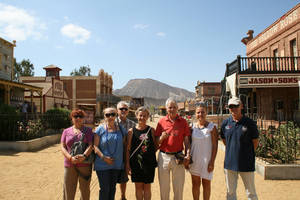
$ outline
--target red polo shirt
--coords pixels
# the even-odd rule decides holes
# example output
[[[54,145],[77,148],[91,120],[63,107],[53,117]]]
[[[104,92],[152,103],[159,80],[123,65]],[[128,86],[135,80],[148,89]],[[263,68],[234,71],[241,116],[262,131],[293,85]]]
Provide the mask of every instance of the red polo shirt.
[[[157,125],[155,133],[155,136],[161,136],[162,132],[167,132],[170,136],[164,140],[161,144],[159,149],[165,152],[175,152],[182,151],[183,149],[183,145],[184,137],[186,136],[190,136],[190,130],[188,124],[185,119],[184,119],[178,115],[177,116],[174,122],[171,121],[168,116],[166,116],[160,119]]]

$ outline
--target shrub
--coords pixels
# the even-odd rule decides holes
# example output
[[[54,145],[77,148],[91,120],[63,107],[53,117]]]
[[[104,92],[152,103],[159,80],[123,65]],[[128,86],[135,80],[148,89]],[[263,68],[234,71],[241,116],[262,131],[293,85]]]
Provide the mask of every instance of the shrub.
[[[285,124],[281,124],[278,129],[271,127],[267,130],[261,130],[259,141],[259,145],[257,149],[256,154],[266,160],[272,163],[292,163],[297,160],[300,155],[299,147],[300,135],[300,128],[296,126],[294,122],[289,121]]]
[[[46,130],[47,129],[62,129],[71,126],[71,121],[69,116],[70,114],[70,110],[59,108],[53,108],[44,113],[43,117],[42,118],[42,123]]]

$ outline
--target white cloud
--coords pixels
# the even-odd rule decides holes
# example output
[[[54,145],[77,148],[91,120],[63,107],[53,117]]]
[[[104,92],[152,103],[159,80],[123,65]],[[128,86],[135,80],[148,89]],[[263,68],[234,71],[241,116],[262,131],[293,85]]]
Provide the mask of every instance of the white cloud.
[[[155,34],[160,37],[165,37],[166,35],[167,34],[163,32],[159,32]]]
[[[90,38],[90,34],[92,34],[88,30],[76,25],[72,24],[67,24],[61,28],[61,34],[74,40],[72,41],[77,44],[85,44],[88,39]]]
[[[0,3],[0,36],[6,38],[13,40],[25,40],[29,38],[29,37],[33,37],[35,39],[39,39],[43,37],[42,30],[47,30],[47,27],[45,23],[41,23],[39,19],[36,17],[32,15],[27,11],[23,9],[8,5]]]
[[[139,29],[143,30],[149,27],[149,25],[145,24],[136,24],[132,27],[135,29]]]

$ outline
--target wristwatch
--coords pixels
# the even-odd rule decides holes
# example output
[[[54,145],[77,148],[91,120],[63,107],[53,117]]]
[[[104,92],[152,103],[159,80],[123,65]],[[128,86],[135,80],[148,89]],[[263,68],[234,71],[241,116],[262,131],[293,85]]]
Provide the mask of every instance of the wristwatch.
[[[88,157],[84,154],[82,155],[86,158]]]

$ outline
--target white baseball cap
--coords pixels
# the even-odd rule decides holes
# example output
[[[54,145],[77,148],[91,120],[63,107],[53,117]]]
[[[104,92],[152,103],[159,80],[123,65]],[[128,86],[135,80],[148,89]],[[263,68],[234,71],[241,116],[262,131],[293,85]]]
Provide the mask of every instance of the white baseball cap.
[[[238,97],[233,97],[231,98],[230,98],[228,102],[228,106],[231,105],[238,105],[242,102],[241,101]]]

